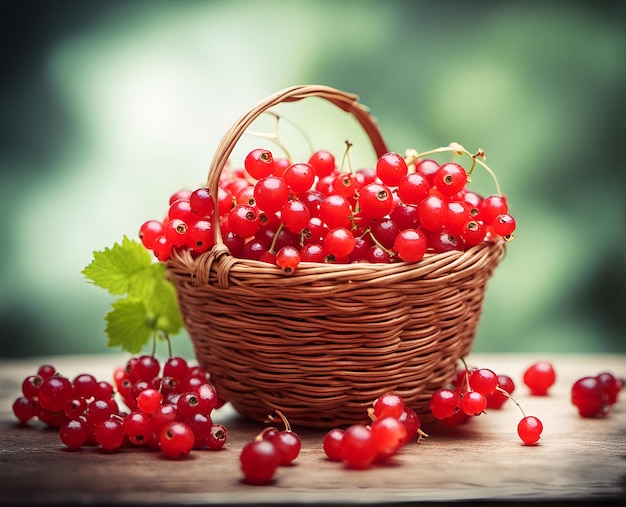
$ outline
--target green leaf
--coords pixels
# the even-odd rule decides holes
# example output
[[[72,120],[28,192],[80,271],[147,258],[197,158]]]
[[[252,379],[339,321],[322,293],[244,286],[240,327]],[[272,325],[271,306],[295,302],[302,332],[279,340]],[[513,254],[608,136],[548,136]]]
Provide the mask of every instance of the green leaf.
[[[81,273],[92,283],[107,290],[113,295],[122,295],[127,292],[133,276],[148,268],[152,265],[152,259],[148,251],[140,242],[129,240],[125,235],[121,244],[116,243],[112,248],[107,248],[103,251],[93,253],[93,260]]]
[[[108,346],[113,347],[118,346],[127,351],[133,354],[138,354],[155,333],[152,323],[154,319],[147,310],[143,302],[139,301],[132,301],[128,299],[119,299],[111,304],[113,308],[105,317],[107,323],[106,332],[109,338]]]
[[[184,324],[178,303],[174,286],[166,276],[166,267],[162,262],[156,262],[141,243],[124,237],[122,242],[100,252],[94,252],[94,259],[82,272],[90,282],[109,291],[113,296],[123,296],[112,303],[112,310],[104,317],[107,323],[106,330],[110,347],[119,347],[134,354],[139,353],[151,337],[161,336],[168,337],[180,332]]]
[[[161,263],[155,263],[143,271],[136,274],[132,279],[129,285],[128,294],[129,299],[143,301],[148,312],[156,317],[155,328],[164,332],[169,335],[178,334],[183,326],[183,320],[179,309],[175,290],[173,284],[165,278],[166,272],[165,266]]]

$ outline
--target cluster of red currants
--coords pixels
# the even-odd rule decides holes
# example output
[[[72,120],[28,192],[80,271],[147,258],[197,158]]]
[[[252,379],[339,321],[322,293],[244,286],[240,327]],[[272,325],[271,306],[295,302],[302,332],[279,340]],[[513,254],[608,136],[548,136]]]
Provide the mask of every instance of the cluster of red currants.
[[[298,456],[300,452],[302,444],[300,437],[291,427],[287,419],[278,409],[275,414],[284,422],[285,429],[280,430],[274,426],[266,427],[242,448],[240,455],[240,463],[245,482],[255,485],[263,485],[271,482],[278,467],[291,465]],[[268,422],[277,420],[271,415]]]
[[[499,409],[507,399],[512,400],[521,411],[523,417],[519,423],[517,429],[518,435],[525,445],[533,445],[538,441],[543,430],[543,423],[535,416],[526,416],[520,405],[513,399],[511,395],[515,388],[512,378],[507,375],[499,375],[487,368],[470,368],[466,366],[457,370],[457,376],[452,386],[439,388],[431,394],[430,407],[433,416],[444,424],[454,426],[467,422],[470,417],[481,415],[488,408]]]
[[[334,155],[324,150],[315,151],[307,162],[291,162],[286,159],[275,159],[271,151],[258,148],[247,154],[242,168],[222,173],[218,189],[218,203],[214,201],[208,188],[177,192],[170,197],[167,215],[163,220],[149,220],[140,227],[139,236],[144,245],[162,262],[170,258],[173,249],[187,249],[196,257],[214,245],[214,224],[217,212],[222,240],[234,257],[265,261],[276,265],[291,274],[301,262],[338,263],[369,262],[375,263],[418,262],[428,252],[440,253],[452,250],[463,250],[499,236],[511,240],[516,226],[505,197],[498,195],[483,197],[468,189],[469,173],[456,162],[439,163],[430,158],[404,157],[392,151],[379,157],[374,168],[345,171],[336,166]]]
[[[619,393],[624,386],[624,380],[615,376],[610,372],[603,372],[597,375],[582,377],[575,381],[571,390],[571,402],[578,410],[580,416],[587,418],[592,418],[600,416],[606,416],[610,414],[613,405],[617,402]]]
[[[359,423],[353,424],[345,429],[336,427],[327,432],[323,440],[323,448],[328,460],[342,462],[347,468],[356,469],[366,469],[377,463],[384,463],[400,451],[402,447],[409,443],[415,438],[420,438],[427,435],[421,431],[421,423],[419,417],[414,410],[406,406],[402,397],[393,393],[385,393],[377,398],[368,409],[368,414],[371,420],[371,424]]]
[[[182,357],[169,357],[162,366],[153,355],[133,356],[125,365],[114,372],[114,382],[98,381],[92,374],[82,373],[71,380],[61,374],[51,365],[41,365],[36,373],[25,378],[22,384],[22,395],[13,402],[13,413],[23,425],[35,417],[59,431],[59,437],[66,447],[73,450],[92,445],[111,451],[130,446],[161,450],[168,458],[179,459],[188,456],[192,449],[220,449],[226,441],[228,431],[223,425],[212,422],[211,411],[222,404],[203,369],[197,366],[190,366]],[[115,395],[120,396],[128,411],[120,407]]]

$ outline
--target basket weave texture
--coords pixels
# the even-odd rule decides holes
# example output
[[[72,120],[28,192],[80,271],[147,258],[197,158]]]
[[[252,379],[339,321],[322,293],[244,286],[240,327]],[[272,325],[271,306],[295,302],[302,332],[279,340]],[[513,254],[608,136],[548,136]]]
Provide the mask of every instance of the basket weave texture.
[[[174,283],[181,311],[199,363],[208,371],[219,394],[241,414],[262,422],[278,408],[294,426],[329,428],[367,421],[367,409],[379,395],[391,391],[401,395],[423,420],[431,419],[429,404],[431,393],[455,377],[457,361],[471,351],[481,314],[487,283],[504,252],[504,241],[484,242],[467,250],[426,255],[419,263],[359,264],[301,263],[291,276],[269,263],[232,257],[222,240],[218,220],[215,229],[215,247],[194,260],[188,251],[176,251],[168,262],[168,271]],[[378,156],[388,151],[373,118],[356,96],[325,86],[310,85],[288,88],[263,100],[240,118],[224,136],[212,160],[207,185],[216,199],[220,175],[238,139],[256,118],[276,104],[314,97],[325,99],[355,117],[367,133]]]

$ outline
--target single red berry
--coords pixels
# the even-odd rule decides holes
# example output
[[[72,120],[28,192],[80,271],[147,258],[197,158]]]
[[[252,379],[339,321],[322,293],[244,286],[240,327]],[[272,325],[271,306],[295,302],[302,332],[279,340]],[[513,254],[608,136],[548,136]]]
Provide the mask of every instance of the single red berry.
[[[509,214],[500,214],[495,219],[492,224],[493,232],[499,235],[506,238],[512,236],[512,235],[516,228],[516,222],[514,218]]]
[[[363,424],[354,424],[345,430],[344,434],[341,440],[341,451],[342,460],[348,468],[361,469],[365,469],[370,467],[374,461],[377,455],[377,447],[370,427]]]
[[[291,246],[284,246],[277,252],[275,261],[277,266],[281,268],[286,274],[291,274],[295,271],[301,260],[299,250]]]
[[[461,402],[459,394],[456,390],[445,388],[436,389],[431,396],[430,405],[431,411],[436,418],[442,420],[450,417],[460,410],[460,404]]]
[[[386,185],[393,187],[397,187],[408,172],[408,167],[403,157],[397,153],[390,152],[382,155],[378,160],[376,166],[376,173],[379,179]]]
[[[272,153],[268,150],[258,148],[260,149],[255,149],[248,153],[244,160],[244,167],[250,176],[255,179],[258,180],[271,175],[274,169],[274,161]]]
[[[360,215],[368,219],[379,219],[384,217],[390,213],[394,205],[394,200],[391,190],[385,185],[377,183],[371,183],[360,189],[358,202]]]
[[[279,211],[288,201],[290,194],[289,188],[284,179],[276,176],[271,175],[261,179],[255,184],[254,195],[258,208],[269,214]]]
[[[469,381],[471,389],[480,393],[485,396],[489,396],[493,394],[498,386],[498,376],[492,370],[485,368],[481,368],[472,371],[469,376]]]
[[[190,205],[192,212],[199,217],[210,217],[214,212],[215,204],[209,189],[205,187],[201,187],[194,190],[189,197]]]
[[[533,445],[537,443],[543,430],[543,426],[540,420],[533,416],[526,416],[519,422],[517,430],[519,436],[525,445]]]
[[[402,446],[406,438],[407,428],[397,417],[387,416],[382,418],[377,419],[371,423],[371,430],[373,438],[375,442],[377,453],[377,457],[384,459],[394,455]]]
[[[386,393],[379,396],[372,404],[373,414],[377,419],[387,417],[393,417],[397,419],[401,416],[404,409],[404,400],[400,395],[393,393]]]
[[[312,166],[307,163],[294,163],[287,168],[283,174],[283,178],[293,193],[299,194],[309,190],[312,186],[315,180],[315,172]]]
[[[323,448],[325,453],[327,457],[330,461],[342,461],[341,446],[341,441],[343,437],[344,433],[344,429],[340,428],[333,428],[326,433],[323,440]]]
[[[461,400],[460,408],[466,415],[471,416],[477,416],[483,413],[486,408],[487,404],[487,399],[483,394],[476,391],[467,391],[462,395]]]
[[[320,178],[331,175],[335,169],[335,159],[332,153],[325,150],[319,150],[312,154],[308,162],[313,168],[316,175]]]
[[[595,376],[587,376],[577,379],[571,388],[571,402],[578,410],[580,416],[586,418],[591,418],[608,413],[609,409],[608,397],[600,380]]]
[[[453,196],[462,190],[467,182],[467,173],[463,167],[453,162],[448,162],[441,165],[435,174],[433,179],[435,187],[443,194],[447,196]]]
[[[148,249],[152,250],[154,244],[157,238],[165,234],[165,229],[163,223],[159,221],[155,220],[147,220],[140,228],[139,233],[139,237],[143,245]]]
[[[421,225],[423,228],[429,231],[435,231],[443,227],[446,222],[448,211],[448,206],[446,200],[437,195],[432,194],[427,197],[418,203],[418,214]]]
[[[182,422],[170,422],[162,429],[159,438],[160,447],[167,457],[173,459],[183,459],[188,457],[194,445],[194,435],[190,427]]]
[[[399,184],[397,191],[399,196],[403,203],[407,204],[416,205],[429,195],[430,186],[425,176],[419,173],[408,173]]]
[[[553,365],[547,361],[540,361],[531,365],[524,371],[523,378],[524,384],[529,388],[532,395],[547,395],[549,388],[556,382],[556,374]]]
[[[400,258],[402,260],[406,262],[417,262],[423,258],[428,245],[428,239],[425,233],[418,229],[405,229],[398,234],[394,243],[394,249]]]
[[[240,463],[245,482],[252,484],[259,485],[267,484],[271,482],[276,470],[280,464],[281,460],[281,454],[273,443],[266,439],[255,439],[244,446],[240,454]]]

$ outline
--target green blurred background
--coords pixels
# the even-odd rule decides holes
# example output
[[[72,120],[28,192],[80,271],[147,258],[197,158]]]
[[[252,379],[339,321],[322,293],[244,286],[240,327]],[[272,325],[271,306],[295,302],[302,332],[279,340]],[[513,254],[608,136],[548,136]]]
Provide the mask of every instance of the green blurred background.
[[[218,141],[239,115],[268,95],[293,84],[322,83],[358,94],[375,115],[391,150],[402,152],[409,147],[423,150],[458,141],[472,151],[483,147],[518,220],[517,237],[488,287],[475,351],[588,352],[626,352],[624,325],[624,158],[626,67],[625,2],[541,1],[478,2],[374,1],[164,1],[0,0],[0,160],[2,229],[0,315],[3,357],[118,352],[107,348],[103,317],[112,299],[102,290],[88,284],[80,273],[93,254],[126,236],[134,237],[144,220],[163,217],[170,193],[202,184]],[[359,139],[359,127],[336,116],[333,109],[295,106],[289,110],[320,147],[342,150],[345,138]],[[374,163],[366,142],[357,142],[352,154],[357,165]],[[175,353],[192,355],[188,335],[173,338]]]

